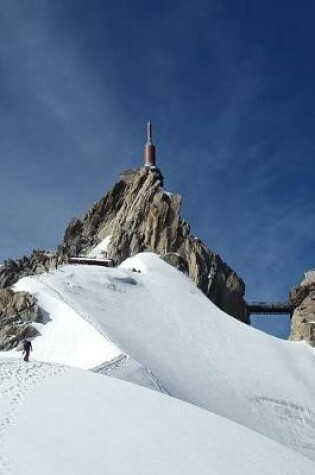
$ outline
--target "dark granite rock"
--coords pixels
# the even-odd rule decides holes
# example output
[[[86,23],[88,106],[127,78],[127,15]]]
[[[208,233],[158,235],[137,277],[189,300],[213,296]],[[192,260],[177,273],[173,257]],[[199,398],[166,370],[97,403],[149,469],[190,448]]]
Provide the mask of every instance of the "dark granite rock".
[[[0,289],[0,350],[9,350],[16,347],[24,338],[36,336],[38,333],[37,329],[32,324],[33,322],[37,322],[41,320],[40,310],[39,310],[36,299],[27,292],[15,292],[10,289]]]

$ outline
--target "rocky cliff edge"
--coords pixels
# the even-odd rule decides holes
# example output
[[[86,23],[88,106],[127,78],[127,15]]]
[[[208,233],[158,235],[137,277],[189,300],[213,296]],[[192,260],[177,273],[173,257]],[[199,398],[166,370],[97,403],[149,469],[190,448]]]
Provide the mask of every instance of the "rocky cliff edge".
[[[311,270],[307,272],[306,271],[304,280],[300,284],[300,285],[293,289],[290,294],[290,302],[294,309],[291,322],[291,328],[290,339],[295,341],[306,340],[311,346],[315,346],[315,270]]]

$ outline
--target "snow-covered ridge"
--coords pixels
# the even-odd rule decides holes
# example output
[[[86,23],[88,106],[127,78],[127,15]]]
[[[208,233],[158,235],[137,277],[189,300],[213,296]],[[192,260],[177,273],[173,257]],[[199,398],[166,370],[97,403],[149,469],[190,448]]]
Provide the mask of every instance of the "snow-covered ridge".
[[[95,266],[64,266],[54,273],[22,279],[18,284],[18,288],[32,291],[39,300],[41,306],[46,309],[49,321],[41,331],[43,336],[34,341],[34,357],[39,356],[47,361],[61,361],[62,348],[72,344],[78,348],[67,353],[68,363],[83,367],[96,366],[120,357],[122,362],[126,354],[131,363],[126,366],[105,364],[105,373],[152,387],[152,380],[164,392],[230,419],[315,459],[315,428],[312,422],[315,415],[314,399],[315,383],[312,377],[314,365],[314,353],[307,345],[282,341],[244,325],[216,308],[194,285],[189,279],[153,254],[142,254],[124,262],[120,268],[103,268]],[[79,321],[89,326],[84,329],[72,330]],[[94,329],[101,339],[94,349]],[[66,330],[68,311],[72,316],[72,322]],[[68,330],[67,345],[58,334],[66,335]],[[57,325],[65,325],[64,330],[57,330]],[[76,361],[69,362],[75,353]],[[78,336],[73,338],[71,332]]]

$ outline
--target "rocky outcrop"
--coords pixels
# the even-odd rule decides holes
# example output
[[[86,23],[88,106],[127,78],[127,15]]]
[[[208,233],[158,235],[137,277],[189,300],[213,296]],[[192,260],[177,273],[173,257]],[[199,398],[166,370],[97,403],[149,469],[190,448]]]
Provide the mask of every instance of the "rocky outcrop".
[[[35,298],[26,292],[14,292],[10,289],[0,289],[0,350],[7,350],[17,347],[20,341],[27,337],[37,336],[38,332],[32,324],[34,322],[40,321],[40,312]]]
[[[313,346],[315,346],[315,270],[306,273],[304,279],[299,286],[293,289],[290,294],[290,302],[294,308],[291,323],[290,339],[296,341],[304,340]]]
[[[106,255],[118,264],[127,258],[140,252],[156,252],[166,261],[191,277],[196,284],[216,305],[229,314],[245,322],[249,323],[244,299],[245,287],[244,283],[230,267],[222,261],[219,255],[210,251],[198,238],[191,234],[189,224],[180,217],[182,199],[179,195],[166,192],[163,187],[163,178],[158,169],[151,170],[141,169],[122,173],[120,179],[108,193],[98,202],[93,204],[89,211],[81,218],[73,218],[66,229],[63,242],[54,253],[37,250],[30,255],[18,260],[6,260],[0,270],[0,289],[8,289],[22,277],[46,272],[68,262],[71,256],[85,255],[107,237],[111,236]]]
[[[62,252],[62,250],[55,253],[51,253],[39,250],[34,250],[30,256],[24,256],[23,258],[16,260],[5,260],[3,265],[0,269],[0,289],[8,288],[16,283],[20,278],[41,273],[46,272],[52,269],[56,269],[58,265],[68,262],[68,256]]]
[[[112,259],[118,264],[127,258],[140,252],[155,252],[161,255],[166,261],[180,270],[187,273],[201,290],[219,307],[231,315],[243,321],[248,322],[244,298],[245,286],[243,282],[231,268],[223,262],[218,254],[212,252],[197,238],[191,234],[189,224],[180,217],[182,198],[176,194],[171,194],[162,189],[163,179],[158,170],[143,169],[123,174],[113,188],[80,219],[74,218],[66,229],[63,245],[59,248],[63,255],[77,256],[79,254],[85,255],[94,247],[107,237],[111,236],[106,256]]]

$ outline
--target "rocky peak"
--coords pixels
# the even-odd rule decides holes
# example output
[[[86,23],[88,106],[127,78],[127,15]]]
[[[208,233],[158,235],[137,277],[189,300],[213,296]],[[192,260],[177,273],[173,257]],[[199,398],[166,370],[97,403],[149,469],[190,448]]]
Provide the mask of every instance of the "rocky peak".
[[[59,245],[56,252],[36,250],[30,255],[17,260],[6,260],[0,270],[0,289],[8,289],[21,277],[42,273],[57,268],[57,266],[68,262],[70,257],[85,256],[107,237],[108,243],[106,254],[117,265],[127,258],[141,252],[156,252],[167,262],[188,275],[205,294],[221,309],[242,321],[249,323],[244,299],[245,287],[244,283],[230,267],[222,261],[219,255],[209,250],[205,244],[191,233],[189,224],[181,218],[181,207],[182,199],[180,195],[167,192],[163,187],[163,176],[156,167],[146,167],[139,170],[132,170],[122,173],[119,180],[107,194],[92,206],[82,218],[73,218],[65,231],[63,243]]]
[[[170,264],[187,273],[201,290],[219,307],[231,315],[243,321],[248,322],[244,298],[245,286],[243,282],[231,268],[221,260],[219,255],[210,251],[198,238],[191,234],[189,224],[181,218],[181,207],[182,199],[180,195],[168,193],[163,187],[163,177],[158,169],[143,168],[139,170],[134,170],[121,174],[120,179],[108,193],[98,202],[94,204],[82,218],[73,218],[65,232],[63,245],[59,248],[63,255],[75,256],[88,254],[94,247],[110,235],[110,240],[107,251],[107,257],[114,260],[117,265],[127,258],[140,252],[155,252],[159,254]]]

